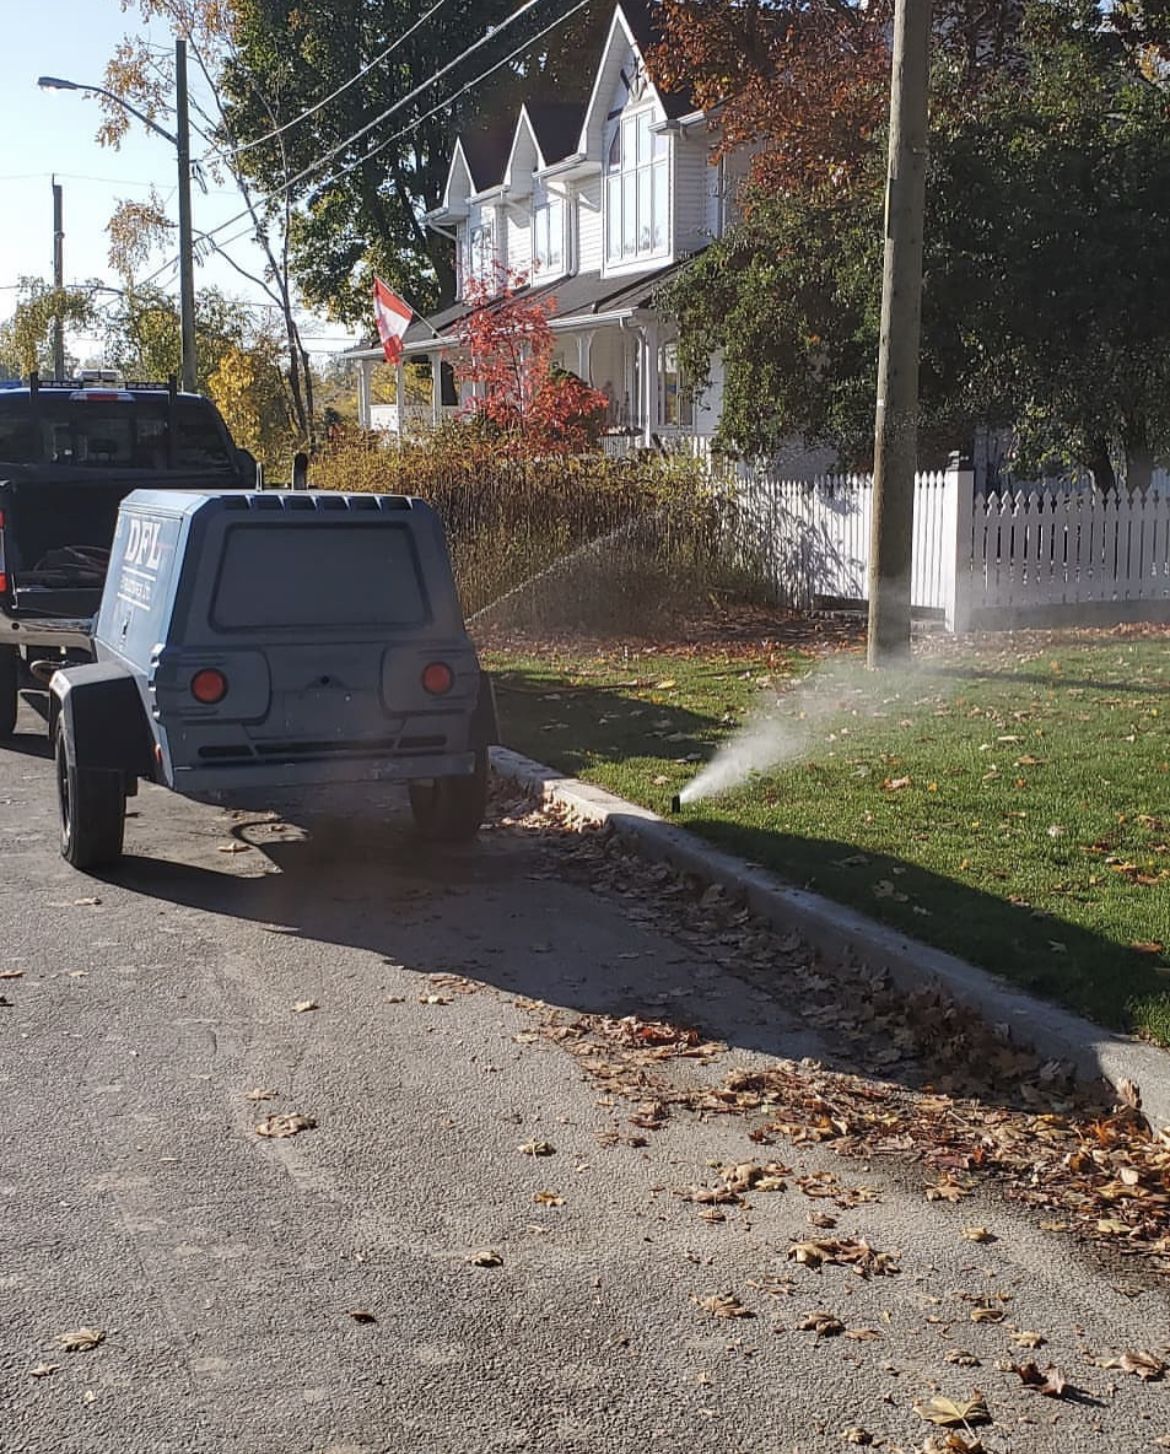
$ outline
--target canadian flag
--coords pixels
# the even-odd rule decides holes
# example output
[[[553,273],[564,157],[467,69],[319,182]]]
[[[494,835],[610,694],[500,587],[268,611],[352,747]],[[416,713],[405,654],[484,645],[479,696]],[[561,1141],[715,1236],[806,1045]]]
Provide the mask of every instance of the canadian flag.
[[[398,364],[403,352],[403,338],[414,316],[414,312],[408,304],[385,285],[378,277],[374,280],[374,308],[378,332],[386,360],[390,364]]]

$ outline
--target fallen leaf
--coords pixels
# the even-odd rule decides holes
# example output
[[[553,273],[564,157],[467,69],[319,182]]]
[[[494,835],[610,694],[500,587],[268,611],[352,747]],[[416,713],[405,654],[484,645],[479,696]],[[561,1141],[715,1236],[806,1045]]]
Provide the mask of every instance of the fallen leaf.
[[[928,1201],[942,1200],[954,1203],[969,1195],[969,1189],[960,1182],[951,1177],[945,1177],[936,1184],[929,1186],[925,1189],[925,1196]]]
[[[1002,1322],[1006,1316],[1005,1309],[983,1306],[976,1306],[971,1309],[970,1314],[971,1321],[980,1324]]]
[[[963,1228],[961,1234],[964,1239],[977,1243],[991,1243],[998,1239],[986,1228],[982,1226],[969,1226]]]
[[[1019,1376],[1024,1385],[1047,1397],[1062,1398],[1070,1387],[1061,1372],[1052,1366],[1042,1373],[1035,1362],[1029,1362],[1022,1365],[1011,1365],[1011,1370]]]
[[[1035,1349],[1044,1345],[1047,1341],[1045,1337],[1037,1332],[1029,1330],[1021,1330],[1014,1335],[1011,1341],[1015,1346]]]
[[[0,972],[0,980],[14,980],[23,977],[24,970],[6,970]]]
[[[218,851],[227,854],[234,854],[249,851],[252,846],[238,841],[234,841],[230,843],[218,845]]]
[[[82,1402],[88,1405],[96,1402],[97,1396],[93,1389],[86,1389],[82,1397]]]
[[[280,1115],[274,1114],[267,1117],[255,1126],[255,1131],[258,1136],[273,1139],[284,1139],[292,1137],[304,1131],[317,1128],[317,1123],[314,1118],[298,1113]]]
[[[543,1140],[533,1140],[524,1143],[517,1148],[521,1154],[537,1157],[544,1157],[554,1155],[556,1148],[550,1142]]]
[[[1135,1374],[1143,1381],[1159,1381],[1166,1371],[1167,1366],[1165,1362],[1148,1351],[1127,1350],[1120,1356],[1119,1365],[1123,1371]]]
[[[433,993],[419,997],[418,1003],[430,1006],[445,1006],[450,1005],[453,1001],[453,997],[449,995]]]
[[[844,1324],[831,1312],[820,1310],[808,1313],[798,1325],[798,1331],[814,1331],[818,1339],[822,1337],[840,1336],[845,1331]]]
[[[863,1446],[870,1446],[873,1442],[873,1435],[860,1426],[852,1426],[842,1430],[842,1437],[846,1443]]]
[[[58,1370],[59,1365],[42,1362],[29,1370],[29,1376],[37,1379],[49,1376]]]
[[[910,776],[904,776],[896,778],[888,778],[883,781],[882,786],[886,791],[897,791],[905,788],[911,785],[912,781]]]
[[[271,1100],[277,1098],[279,1093],[277,1091],[261,1088],[255,1088],[246,1093],[245,1099],[254,1102],[259,1102]]]
[[[534,1203],[541,1206],[563,1206],[565,1202],[565,1197],[551,1190],[538,1190],[533,1197]]]
[[[926,1402],[913,1405],[915,1410],[922,1418],[942,1427],[982,1424],[991,1422],[989,1411],[981,1393],[976,1389],[970,1400],[959,1402],[940,1395]]]
[[[89,1351],[100,1345],[106,1338],[105,1330],[82,1326],[58,1335],[55,1340],[56,1345],[66,1351],[72,1352],[81,1351]]]
[[[473,1266],[488,1268],[503,1266],[503,1259],[501,1254],[493,1249],[485,1249],[473,1253],[468,1260]]]
[[[981,1366],[981,1360],[974,1354],[966,1350],[952,1347],[944,1356],[944,1361],[955,1366],[966,1367],[976,1367]]]
[[[700,1309],[714,1317],[723,1319],[742,1318],[750,1318],[755,1316],[754,1311],[745,1307],[734,1293],[719,1293],[701,1297],[692,1295],[692,1300]]]
[[[102,902],[101,897],[91,896],[78,898],[73,901],[75,906],[100,906]]]
[[[789,1247],[788,1257],[815,1270],[825,1264],[851,1266],[862,1277],[892,1275],[900,1271],[892,1254],[876,1252],[865,1240],[823,1239],[798,1242]]]
[[[359,1324],[377,1324],[377,1317],[371,1312],[361,1309],[351,1309],[346,1313],[349,1317]]]
[[[318,1003],[315,1000],[307,999],[295,1003],[293,1007],[295,1013],[303,1013],[319,1009]]]
[[[883,1337],[879,1330],[867,1327],[860,1327],[846,1330],[844,1336],[848,1339],[854,1341],[872,1341],[879,1340]]]

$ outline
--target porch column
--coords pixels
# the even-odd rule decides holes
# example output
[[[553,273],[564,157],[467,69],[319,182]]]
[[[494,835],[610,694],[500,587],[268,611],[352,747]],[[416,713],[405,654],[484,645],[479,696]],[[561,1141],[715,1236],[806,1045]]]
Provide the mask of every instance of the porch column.
[[[442,354],[435,350],[431,354],[432,398],[432,421],[434,426],[437,430],[442,422]]]
[[[578,355],[577,370],[578,375],[585,384],[590,384],[590,362],[592,334],[583,330],[577,337],[577,351]]]
[[[371,404],[373,360],[361,358],[358,362],[358,426],[368,430],[371,426]]]
[[[643,441],[648,448],[653,444],[653,435],[659,426],[660,368],[659,333],[656,323],[649,323],[643,329],[643,395],[642,408],[644,424]]]
[[[400,444],[404,438],[405,428],[405,406],[406,398],[404,365],[400,356],[396,363],[396,406],[398,425],[398,437]]]

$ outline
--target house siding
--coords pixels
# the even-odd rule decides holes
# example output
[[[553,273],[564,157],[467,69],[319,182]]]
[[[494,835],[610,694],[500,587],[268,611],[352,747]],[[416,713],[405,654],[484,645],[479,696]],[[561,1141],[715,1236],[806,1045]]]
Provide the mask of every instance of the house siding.
[[[697,251],[706,245],[715,234],[717,213],[713,202],[718,183],[718,170],[709,164],[709,153],[705,138],[700,140],[677,135],[673,140],[675,151],[675,189],[673,214],[675,230],[674,249],[676,257]]]
[[[506,256],[501,259],[502,264],[512,271],[521,273],[527,277],[531,270],[531,211],[526,203],[522,209],[518,207],[502,207],[499,212],[504,221],[503,233],[506,237]]]
[[[577,195],[574,209],[577,232],[577,269],[581,272],[600,271],[603,261],[602,178],[596,175],[579,184],[575,189]]]

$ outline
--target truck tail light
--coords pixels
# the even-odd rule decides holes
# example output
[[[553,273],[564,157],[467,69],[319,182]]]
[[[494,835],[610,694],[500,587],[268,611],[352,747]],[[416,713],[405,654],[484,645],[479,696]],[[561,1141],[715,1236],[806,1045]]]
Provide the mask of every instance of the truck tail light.
[[[191,695],[203,705],[216,705],[226,697],[228,690],[228,682],[226,677],[219,669],[205,668],[195,673],[190,682]]]
[[[421,681],[425,691],[432,695],[441,696],[449,692],[454,684],[454,674],[450,666],[442,662],[432,662],[425,667],[422,673]]]
[[[9,584],[6,570],[4,537],[5,517],[4,512],[0,509],[0,595],[8,594]]]

